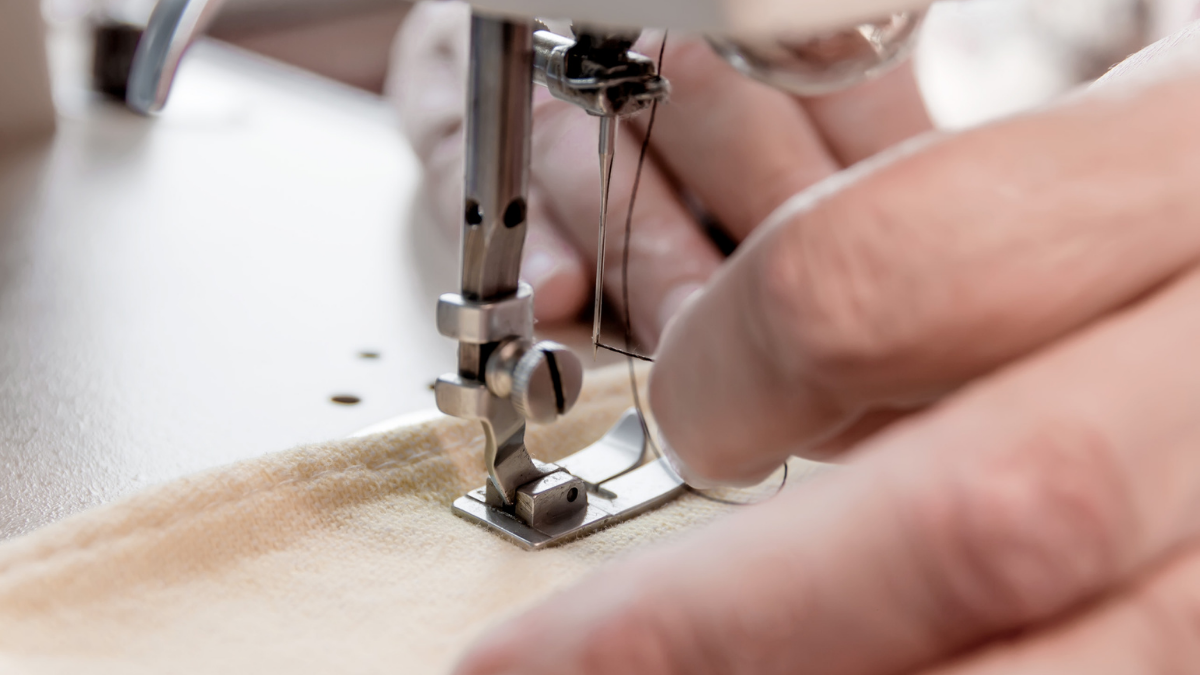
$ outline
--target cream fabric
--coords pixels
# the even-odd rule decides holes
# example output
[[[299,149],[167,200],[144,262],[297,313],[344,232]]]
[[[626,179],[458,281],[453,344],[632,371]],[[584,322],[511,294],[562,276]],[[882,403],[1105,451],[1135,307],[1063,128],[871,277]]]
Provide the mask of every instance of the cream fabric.
[[[449,513],[452,500],[483,483],[481,434],[475,424],[445,418],[377,435],[303,448],[179,480],[67,520],[0,546],[0,673],[445,673],[478,632],[624,551],[665,539],[718,516],[726,507],[688,495],[655,512],[556,549],[530,554]],[[553,460],[596,441],[631,403],[624,369],[593,376],[577,409],[558,425],[530,429],[530,446],[539,458]]]

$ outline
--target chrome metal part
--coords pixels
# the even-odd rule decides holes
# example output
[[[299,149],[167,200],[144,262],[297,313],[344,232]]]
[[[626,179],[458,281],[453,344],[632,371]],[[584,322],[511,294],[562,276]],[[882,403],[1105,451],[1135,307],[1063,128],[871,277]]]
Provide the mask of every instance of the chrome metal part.
[[[518,292],[521,257],[526,231],[528,168],[529,164],[532,90],[532,29],[529,24],[475,14],[471,24],[471,52],[469,70],[469,105],[467,117],[465,206],[461,269],[462,295],[469,300],[491,302],[511,296]],[[460,367],[475,372],[480,380],[485,359],[476,357],[460,360]]]
[[[534,320],[532,287],[522,283],[515,294],[506,298],[490,302],[473,302],[458,294],[444,294],[439,300],[437,311],[437,328],[443,336],[469,344],[480,345],[500,342],[509,338],[532,335]]]
[[[489,359],[486,370],[487,388],[497,397],[511,399],[518,414],[532,422],[549,423],[573,409],[582,389],[583,373],[582,364],[576,355],[563,345],[549,341],[533,344],[529,339],[512,339],[501,344]]]
[[[517,427],[522,426],[524,421],[507,398],[494,395],[485,384],[456,375],[447,375],[440,378],[434,386],[436,403],[439,409],[446,414],[463,419],[478,420],[489,420],[494,430],[513,433]]]
[[[136,49],[126,90],[126,102],[131,109],[144,115],[160,111],[166,103],[181,59],[193,41],[202,34],[223,4],[225,0],[158,0]]]
[[[619,118],[614,116],[599,118],[599,153],[601,185],[601,194],[598,239],[592,342],[594,351],[598,348],[601,335],[606,254],[606,237],[612,170],[615,158],[616,144],[619,128]]]
[[[513,374],[521,358],[534,348],[531,340],[525,339],[514,339],[505,342],[495,351],[489,359],[486,370],[486,381],[488,387],[494,395],[503,398],[509,397],[513,390]]]
[[[579,398],[583,381],[583,367],[578,357],[566,347],[557,343],[546,341],[537,344],[517,361],[512,372],[510,397],[517,411],[530,421],[541,423],[551,423],[571,410]]]
[[[550,473],[534,463],[524,445],[525,419],[516,409],[511,398],[495,396],[485,385],[488,360],[504,338],[530,338],[532,333],[531,294],[521,287],[519,274],[526,229],[528,172],[531,120],[533,63],[532,27],[528,24],[474,13],[472,17],[466,145],[466,175],[460,295],[439,304],[439,328],[460,338],[458,374],[441,378],[435,387],[439,408],[451,415],[481,421],[485,434],[485,460],[489,475],[491,503],[498,507],[513,507],[519,488]]]
[[[524,444],[526,421],[551,422],[574,407],[582,388],[583,364],[566,347],[552,342],[533,343],[532,290],[518,281],[525,234],[532,88],[535,77],[558,96],[602,117],[600,151],[607,192],[619,116],[635,112],[667,96],[668,87],[652,61],[629,51],[636,34],[583,31],[575,41],[539,31],[536,41],[530,25],[476,14],[472,17],[461,292],[443,296],[438,305],[438,329],[444,335],[459,341],[458,373],[440,378],[435,388],[439,409],[451,415],[483,423],[488,484],[456,502],[455,512],[483,522],[495,523],[517,541],[536,548],[640,512],[674,496],[683,482],[665,477],[665,465],[640,469],[618,479],[622,491],[612,491],[600,483],[630,471],[645,455],[639,420],[633,428],[626,420],[600,442],[569,459],[583,474],[532,459]]]
[[[534,76],[537,83],[546,86],[553,96],[582,108],[590,114],[603,117],[620,117],[632,115],[669,96],[669,83],[657,73],[657,65],[652,59],[631,50],[636,34],[599,32],[582,30],[575,40],[547,31],[538,31],[534,34],[535,66]]]
[[[556,464],[569,472],[587,486],[587,506],[576,513],[534,524],[513,513],[489,506],[486,486],[469,493],[455,502],[453,509],[456,514],[491,529],[525,549],[536,550],[563,543],[654,509],[679,496],[685,490],[685,484],[661,458],[639,467],[626,464],[635,455],[633,448],[645,448],[645,439],[635,411],[629,411],[604,439]],[[636,453],[639,463],[643,455],[640,451]]]
[[[631,49],[640,32],[600,30],[585,27],[575,30],[576,40],[541,29],[534,34],[535,61],[535,81],[547,87],[553,96],[573,104],[600,118],[599,153],[601,180],[601,208],[599,221],[592,342],[594,350],[600,345],[606,256],[606,237],[611,176],[620,117],[633,115],[669,97],[670,83],[659,75],[657,62]]]
[[[635,409],[628,410],[611,430],[597,443],[556,463],[561,468],[580,478],[594,488],[607,481],[611,480],[635,469],[643,463],[646,453],[647,445],[640,417]]]
[[[525,420],[516,410],[510,399],[497,397],[488,390],[486,384],[457,375],[448,375],[439,379],[435,386],[435,395],[438,407],[443,413],[460,418],[481,421],[485,436],[485,464],[489,473],[489,480],[494,486],[498,505],[511,506],[514,502],[518,487],[549,473],[537,466],[529,456],[524,444]]]
[[[526,524],[536,529],[544,529],[553,527],[563,522],[581,518],[586,513],[587,497],[586,493],[587,485],[581,480],[565,471],[557,471],[520,487],[517,493],[515,513]]]

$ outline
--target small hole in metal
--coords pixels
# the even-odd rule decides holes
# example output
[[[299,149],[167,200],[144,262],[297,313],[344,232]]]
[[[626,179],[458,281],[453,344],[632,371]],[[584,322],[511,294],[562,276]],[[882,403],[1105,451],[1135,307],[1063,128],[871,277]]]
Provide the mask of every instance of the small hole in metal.
[[[465,217],[466,223],[471,226],[477,226],[483,223],[483,215],[479,203],[473,200],[468,200],[466,204]]]
[[[579,493],[577,488],[571,488],[567,495],[567,501],[571,503],[576,501]]]
[[[358,353],[359,358],[369,360],[376,360],[381,358],[381,353],[374,351],[362,351]]]
[[[510,229],[514,228],[525,222],[526,216],[526,201],[522,198],[517,198],[512,201],[506,209],[503,217],[504,225]]]
[[[356,405],[362,401],[359,397],[351,395],[337,395],[330,398],[332,402],[342,405]]]

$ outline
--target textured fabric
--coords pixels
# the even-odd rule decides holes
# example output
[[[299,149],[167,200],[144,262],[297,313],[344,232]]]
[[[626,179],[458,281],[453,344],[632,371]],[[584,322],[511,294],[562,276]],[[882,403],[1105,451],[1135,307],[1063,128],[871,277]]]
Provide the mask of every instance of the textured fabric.
[[[689,494],[659,510],[559,548],[529,554],[450,513],[452,500],[483,483],[482,436],[476,424],[445,418],[377,435],[308,447],[179,480],[73,518],[0,546],[0,673],[316,673],[445,673],[478,632],[622,552],[660,540],[714,518],[727,508]],[[553,460],[596,441],[631,403],[624,369],[593,376],[577,409],[558,425],[531,429],[529,445],[538,458]]]

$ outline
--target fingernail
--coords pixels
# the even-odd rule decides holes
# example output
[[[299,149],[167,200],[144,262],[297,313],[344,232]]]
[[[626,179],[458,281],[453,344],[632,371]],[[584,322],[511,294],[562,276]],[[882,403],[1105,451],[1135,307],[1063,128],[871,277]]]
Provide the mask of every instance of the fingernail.
[[[689,282],[679,285],[666,293],[660,305],[658,316],[658,326],[660,336],[669,323],[689,301],[693,299],[703,288],[702,284],[694,282]]]
[[[722,486],[718,483],[699,477],[682,459],[660,432],[659,437],[659,442],[662,452],[670,467],[678,477],[691,487],[701,490],[710,490]]]

